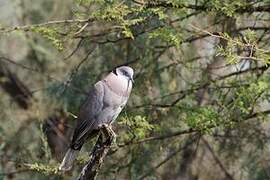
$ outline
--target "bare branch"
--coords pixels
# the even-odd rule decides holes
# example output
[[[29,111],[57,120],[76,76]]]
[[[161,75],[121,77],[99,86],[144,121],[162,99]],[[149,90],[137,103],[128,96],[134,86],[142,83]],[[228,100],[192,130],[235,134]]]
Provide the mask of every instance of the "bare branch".
[[[202,140],[206,146],[208,150],[209,150],[217,164],[218,164],[220,168],[225,174],[227,179],[232,180],[234,180],[233,176],[228,172],[223,164],[217,156],[212,148],[208,142],[203,137]]]
[[[184,149],[186,149],[186,148],[194,143],[196,143],[196,145],[198,145],[200,138],[200,134],[199,136],[197,135],[193,135],[195,136],[189,138],[187,142],[182,145],[182,143],[180,146],[177,150],[172,153],[167,157],[155,166],[149,170],[149,171],[139,178],[139,179],[143,179],[150,175],[154,170],[160,167],[170,160],[171,159],[180,152]]]
[[[112,131],[111,126],[104,125],[101,130],[101,133],[104,133],[102,134],[100,134],[96,143],[91,154],[90,155],[90,159],[86,164],[82,170],[80,174],[77,179],[78,180],[95,180],[102,165],[104,157],[105,157],[109,150],[115,138],[115,134],[113,130]]]
[[[196,132],[197,131],[191,128],[189,128],[189,129],[177,131],[178,132],[169,133],[165,135],[157,136],[150,137],[136,141],[129,141],[125,143],[117,145],[119,146],[117,147],[123,147],[127,146],[131,144],[139,144],[150,141],[157,140],[163,140],[169,138],[170,138],[181,135],[188,134]]]

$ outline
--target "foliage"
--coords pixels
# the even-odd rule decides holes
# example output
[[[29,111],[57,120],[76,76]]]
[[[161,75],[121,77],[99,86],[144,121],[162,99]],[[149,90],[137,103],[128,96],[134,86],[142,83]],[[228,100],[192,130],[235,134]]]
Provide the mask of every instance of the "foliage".
[[[34,170],[39,172],[44,173],[48,175],[53,175],[57,174],[58,170],[58,166],[54,165],[54,166],[50,164],[51,165],[46,165],[35,163],[33,164],[25,164],[26,167],[29,167],[30,170]]]
[[[123,136],[124,139],[129,139],[133,138],[134,135],[136,137],[134,138],[140,139],[146,137],[147,133],[147,131],[150,131],[154,129],[154,126],[150,124],[149,123],[146,118],[139,115],[137,115],[133,117],[127,117],[119,119],[119,123],[120,125],[124,125],[128,126],[131,131],[128,137]]]
[[[59,35],[57,31],[57,29],[44,27],[34,27],[30,29],[32,30],[31,31],[41,34],[44,38],[48,39],[55,47],[56,48],[60,51],[64,50],[63,49],[63,42],[61,42]]]
[[[202,132],[210,132],[213,127],[217,127],[220,124],[221,118],[217,112],[216,111],[216,110],[210,107],[203,107],[201,108],[193,109],[191,108],[187,110],[187,117],[185,121],[186,121],[189,127],[196,129]]]
[[[116,143],[106,157],[97,179],[174,179],[226,179],[230,176],[234,179],[268,179],[269,133],[270,81],[269,70],[270,59],[269,24],[269,1],[261,0],[195,0],[154,0],[98,0],[38,1],[24,0],[19,3],[7,2],[0,18],[0,103],[2,111],[0,113],[1,124],[0,131],[0,178],[5,177],[16,179],[74,179],[80,171],[82,166],[87,160],[95,140],[85,145],[74,166],[73,173],[63,175],[56,170],[70,139],[79,109],[86,97],[90,87],[118,65],[129,65],[135,69],[135,83],[128,104],[114,124],[114,129],[118,135]],[[20,105],[21,101],[26,102],[25,106]]]

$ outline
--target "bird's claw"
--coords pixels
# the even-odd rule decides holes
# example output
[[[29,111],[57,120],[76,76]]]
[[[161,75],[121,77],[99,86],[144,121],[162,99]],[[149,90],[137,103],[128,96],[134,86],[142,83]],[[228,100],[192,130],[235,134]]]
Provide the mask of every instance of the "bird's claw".
[[[109,125],[106,123],[104,123],[97,126],[100,128],[104,128],[108,129]]]
[[[99,125],[99,127],[102,131],[102,132],[105,136],[106,138],[106,136],[110,138],[113,143],[116,143],[116,135],[112,128],[113,127],[109,124],[104,123],[104,124]]]

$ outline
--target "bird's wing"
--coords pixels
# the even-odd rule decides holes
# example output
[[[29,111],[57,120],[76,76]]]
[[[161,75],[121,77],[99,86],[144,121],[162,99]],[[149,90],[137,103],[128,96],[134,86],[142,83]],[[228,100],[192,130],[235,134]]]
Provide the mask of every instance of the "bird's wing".
[[[102,111],[103,107],[104,109],[104,104],[103,100],[104,96],[104,86],[103,84],[100,80],[99,82],[95,84],[93,88],[89,91],[88,96],[86,100],[82,105],[80,109],[77,126],[76,126],[73,137],[72,142],[73,145],[78,145],[78,146],[82,145],[85,139],[93,129],[96,125],[95,123],[97,123],[96,118]]]

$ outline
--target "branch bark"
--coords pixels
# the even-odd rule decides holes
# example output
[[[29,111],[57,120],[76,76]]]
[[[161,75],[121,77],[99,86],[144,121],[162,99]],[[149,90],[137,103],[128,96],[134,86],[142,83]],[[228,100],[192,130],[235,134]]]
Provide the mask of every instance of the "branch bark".
[[[19,26],[12,27],[6,28],[0,28],[0,33],[5,33],[14,31],[19,30],[25,31],[29,31],[33,28],[36,28],[49,26],[62,24],[66,24],[81,23],[93,22],[96,19],[89,17],[91,18],[85,19],[75,19],[59,20],[45,22],[38,24],[34,24]]]
[[[81,172],[77,179],[78,180],[95,180],[101,167],[103,163],[104,158],[108,152],[115,138],[115,134],[113,130],[112,131],[111,126],[105,125],[102,126],[101,132],[91,154],[90,153],[90,158],[89,160],[84,167]]]
[[[224,173],[226,177],[226,179],[230,180],[234,180],[234,178],[228,171],[225,167],[224,165],[215,153],[213,149],[210,145],[206,139],[202,138],[202,140],[207,148],[209,150],[213,157],[216,162],[220,168]]]

